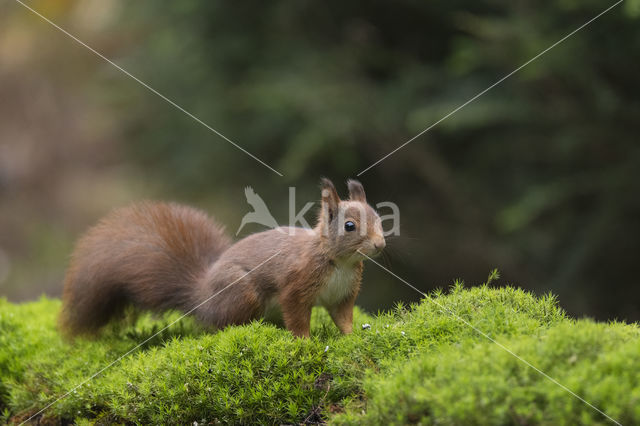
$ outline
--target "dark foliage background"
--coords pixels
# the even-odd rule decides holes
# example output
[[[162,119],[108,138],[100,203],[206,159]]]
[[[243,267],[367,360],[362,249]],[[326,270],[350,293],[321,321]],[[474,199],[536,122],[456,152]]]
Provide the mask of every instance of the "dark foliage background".
[[[242,189],[249,184],[265,199],[280,222],[288,221],[288,186],[296,186],[298,206],[318,198],[318,178],[325,175],[339,182],[355,175],[611,5],[600,1],[502,2],[492,1],[308,2],[128,2],[110,1],[33,2],[33,6],[99,51],[284,174],[276,175],[16,4],[4,2],[0,46],[0,118],[0,272],[5,271],[2,292],[15,301],[30,298],[42,291],[59,294],[65,263],[75,237],[111,207],[144,197],[176,199],[204,207],[235,231],[247,207]],[[640,1],[626,1],[361,176],[371,202],[395,201],[401,209],[401,237],[391,239],[387,262],[391,269],[423,290],[447,286],[455,278],[480,283],[494,266],[502,271],[503,281],[540,293],[552,290],[572,315],[640,320],[640,199],[640,147],[638,139],[640,108]],[[416,300],[416,294],[373,265],[368,265],[360,304],[369,310],[389,307],[397,300]],[[257,225],[242,232],[261,230]]]

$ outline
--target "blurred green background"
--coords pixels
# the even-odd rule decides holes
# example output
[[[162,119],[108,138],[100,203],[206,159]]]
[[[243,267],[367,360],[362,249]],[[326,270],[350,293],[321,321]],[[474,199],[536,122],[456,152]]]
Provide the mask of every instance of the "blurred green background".
[[[601,1],[427,1],[223,2],[183,0],[179,2],[127,2],[123,0],[30,1],[31,6],[284,174],[282,178],[227,143],[14,1],[0,3],[0,295],[15,301],[30,300],[42,293],[60,295],[65,267],[75,239],[109,209],[143,198],[178,200],[204,208],[235,232],[248,207],[242,189],[250,184],[265,200],[280,223],[288,221],[288,186],[296,186],[298,207],[319,198],[318,177],[331,177],[344,195],[344,182],[614,3]],[[640,321],[640,0],[628,0],[360,177],[371,202],[393,201],[401,208],[401,235],[390,240],[385,265],[423,290],[448,286],[454,278],[480,283],[495,266],[502,272],[501,284],[513,283],[537,293],[553,291],[571,315]],[[370,311],[417,299],[417,294],[370,263],[358,303]],[[242,235],[263,229],[253,224],[243,229]]]

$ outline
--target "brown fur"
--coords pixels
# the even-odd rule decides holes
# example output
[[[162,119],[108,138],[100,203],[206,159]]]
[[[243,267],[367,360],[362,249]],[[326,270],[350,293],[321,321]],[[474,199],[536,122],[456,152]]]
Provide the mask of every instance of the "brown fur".
[[[342,333],[351,333],[353,306],[359,290],[363,265],[358,249],[372,256],[385,246],[377,214],[366,202],[364,191],[358,182],[349,180],[350,200],[341,202],[332,183],[325,179],[322,183],[323,189],[322,206],[317,225],[312,232],[299,228],[279,228],[251,235],[233,244],[220,227],[203,212],[175,204],[145,202],[114,211],[86,233],[78,242],[66,275],[60,324],[71,335],[96,332],[127,305],[160,312],[171,308],[187,312],[198,306],[193,313],[204,325],[220,328],[234,324],[242,324],[273,313],[280,314],[286,328],[297,336],[309,337],[311,308],[316,304],[324,305]],[[344,232],[345,221],[356,222],[358,232]],[[275,255],[263,265],[258,265]]]

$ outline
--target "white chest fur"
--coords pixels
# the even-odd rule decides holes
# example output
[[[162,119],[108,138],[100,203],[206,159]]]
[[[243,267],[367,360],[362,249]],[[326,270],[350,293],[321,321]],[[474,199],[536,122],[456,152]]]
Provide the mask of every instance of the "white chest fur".
[[[335,306],[352,294],[354,285],[356,284],[357,270],[353,265],[338,265],[327,277],[324,283],[322,283],[320,291],[315,301],[316,305],[329,306]]]

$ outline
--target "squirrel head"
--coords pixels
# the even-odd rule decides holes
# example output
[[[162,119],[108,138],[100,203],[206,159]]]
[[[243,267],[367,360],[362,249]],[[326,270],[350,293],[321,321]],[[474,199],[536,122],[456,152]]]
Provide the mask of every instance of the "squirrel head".
[[[348,180],[349,200],[340,200],[334,185],[329,179],[324,178],[321,180],[322,196],[321,209],[316,229],[320,234],[326,248],[332,257],[339,260],[357,260],[362,259],[362,255],[357,252],[360,251],[368,256],[374,256],[380,253],[386,244],[383,233],[380,217],[372,207],[367,203],[364,189],[361,183],[355,180]]]

